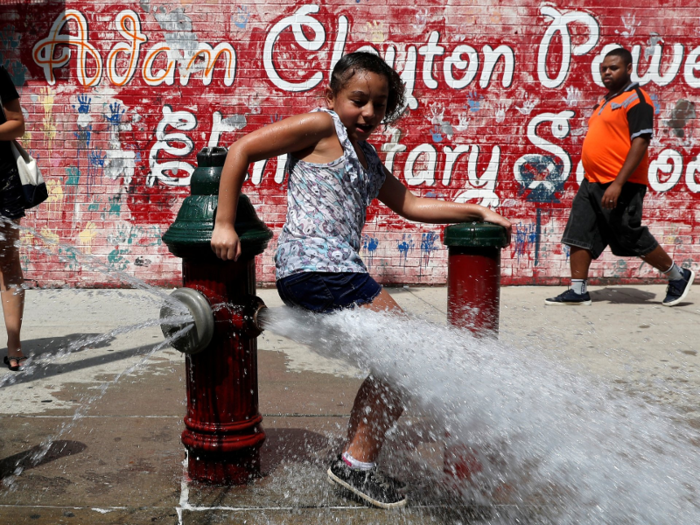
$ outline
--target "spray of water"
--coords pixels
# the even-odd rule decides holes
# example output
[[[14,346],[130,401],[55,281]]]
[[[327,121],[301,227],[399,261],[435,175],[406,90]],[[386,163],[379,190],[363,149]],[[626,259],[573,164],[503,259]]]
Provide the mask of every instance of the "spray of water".
[[[475,452],[482,469],[463,484],[462,494],[472,498],[492,494],[494,487],[509,487],[509,502],[517,504],[544,504],[553,522],[561,524],[700,523],[700,500],[695,488],[700,467],[699,436],[679,415],[648,400],[636,398],[591,378],[582,376],[546,359],[535,350],[510,347],[492,339],[476,339],[469,331],[435,325],[423,320],[360,309],[343,311],[332,315],[316,315],[284,308],[273,308],[265,314],[265,329],[307,345],[323,356],[339,358],[392,382],[435,422],[432,435],[449,437]]]
[[[156,319],[151,319],[137,324],[119,327],[107,332],[93,336],[81,338],[66,345],[53,352],[48,352],[38,357],[30,356],[23,364],[21,374],[6,374],[0,377],[0,388],[15,384],[18,380],[34,374],[42,368],[57,362],[84,348],[113,340],[116,336],[133,332],[144,328],[166,324],[182,326],[188,331],[193,328],[194,323],[191,315],[177,315]],[[175,341],[178,337],[168,337],[168,343]],[[180,336],[187,332],[178,332]],[[159,343],[158,348],[163,348]]]
[[[82,252],[74,246],[59,243],[26,226],[21,226],[0,216],[0,221],[11,227],[19,230],[21,234],[30,235],[40,242],[23,248],[32,249],[43,254],[53,256],[58,252],[58,256],[61,261],[68,263],[78,262],[84,270],[99,272],[112,278],[118,283],[125,283],[133,288],[149,293],[140,299],[147,298],[151,303],[159,305],[167,304],[175,314],[167,318],[151,319],[129,326],[122,326],[108,332],[91,337],[86,337],[60,348],[56,352],[44,354],[40,357],[31,356],[24,364],[22,374],[8,374],[0,378],[0,388],[13,384],[21,377],[31,376],[43,367],[65,358],[74,352],[93,345],[112,340],[115,336],[128,333],[148,327],[169,324],[188,326],[188,330],[192,328],[192,317],[186,306],[180,301],[172,298],[160,289],[152,286],[134,276],[116,270],[96,257]],[[0,233],[0,241],[5,239]],[[22,287],[28,289],[26,284]],[[172,337],[167,341],[173,341]]]
[[[192,328],[194,324],[188,324],[149,350],[139,361],[128,367],[118,374],[111,380],[103,383],[97,388],[97,392],[80,400],[79,406],[70,421],[62,423],[57,432],[45,438],[29,459],[31,465],[39,465],[51,449],[52,445],[77,425],[81,421],[91,405],[105,395],[110,387],[118,382],[122,377],[127,376],[139,369],[152,357],[159,351],[169,346],[174,341],[183,336]],[[12,475],[0,480],[0,483],[10,491],[14,490],[16,478],[23,473],[24,467],[17,464]],[[22,371],[26,374],[33,373],[35,369]]]
[[[93,394],[80,400],[79,407],[69,422],[63,423],[56,433],[45,438],[29,460],[32,465],[39,465],[56,441],[72,429],[79,422],[92,404],[104,396],[110,386],[116,384],[122,377],[127,376],[144,365],[155,353],[170,346],[172,342],[187,333],[194,325],[189,310],[179,301],[173,299],[164,292],[127,273],[118,271],[106,264],[98,258],[82,252],[74,246],[58,243],[33,229],[10,222],[11,227],[19,229],[21,233],[30,235],[39,242],[21,248],[30,249],[51,256],[57,256],[63,262],[75,264],[76,262],[85,270],[99,272],[115,280],[116,284],[125,284],[132,288],[148,292],[148,294],[136,300],[146,300],[159,306],[165,304],[169,305],[174,315],[166,318],[150,319],[128,326],[121,326],[108,332],[89,337],[84,337],[65,346],[52,353],[47,353],[40,356],[30,356],[19,374],[6,374],[0,378],[0,389],[8,387],[19,380],[23,380],[39,372],[45,367],[69,356],[73,353],[89,346],[110,341],[119,335],[128,333],[148,327],[164,324],[181,325],[181,329],[148,350],[138,362],[128,367],[111,380],[102,383]],[[18,464],[12,476],[0,480],[4,487],[13,490],[15,479],[23,473],[23,467]],[[4,240],[0,234],[0,241]],[[22,287],[28,289],[26,284]],[[6,220],[0,217],[0,221]]]
[[[120,283],[125,284],[129,287],[147,292],[154,303],[169,305],[172,310],[186,315],[188,311],[181,302],[172,298],[162,290],[153,286],[138,278],[123,271],[120,271],[106,263],[98,257],[83,252],[75,246],[59,242],[42,234],[30,227],[19,225],[0,216],[0,221],[8,223],[10,227],[19,230],[21,235],[32,237],[39,242],[22,246],[18,239],[16,248],[24,250],[32,250],[51,257],[57,257],[62,262],[69,264],[79,264],[81,269],[100,273],[107,276],[115,281],[115,285]],[[0,241],[4,240],[4,236],[0,235]],[[29,288],[25,283],[24,288]]]

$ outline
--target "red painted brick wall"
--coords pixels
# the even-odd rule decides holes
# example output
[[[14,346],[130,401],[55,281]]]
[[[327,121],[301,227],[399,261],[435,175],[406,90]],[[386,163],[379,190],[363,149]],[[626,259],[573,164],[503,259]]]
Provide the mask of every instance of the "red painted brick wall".
[[[392,171],[418,195],[484,204],[515,221],[513,243],[503,251],[503,284],[557,283],[568,277],[568,253],[559,241],[581,175],[580,150],[592,106],[604,90],[595,71],[603,53],[616,44],[630,48],[636,58],[635,75],[652,96],[656,110],[656,133],[651,149],[650,189],[644,215],[654,234],[677,262],[697,267],[700,182],[695,101],[700,85],[700,38],[695,7],[676,0],[663,4],[622,0],[619,8],[606,2],[422,1],[410,6],[403,2],[358,0],[307,2],[188,0],[4,2],[0,9],[0,50],[20,92],[28,123],[24,143],[38,159],[50,186],[50,199],[22,223],[34,230],[23,235],[23,260],[28,276],[42,286],[119,286],[129,282],[115,271],[155,284],[178,284],[181,266],[160,240],[189,191],[187,184],[199,150],[208,145],[227,145],[249,131],[322,104],[321,95],[333,63],[343,54],[370,45],[395,66],[407,83],[411,97],[407,116],[375,137],[373,142]],[[376,202],[369,210],[362,254],[374,275],[383,283],[444,284],[446,275],[446,251],[441,242],[442,227],[407,223]],[[275,161],[252,168],[244,189],[264,221],[278,233],[284,218],[284,182]],[[620,283],[657,280],[657,272],[635,259],[618,259],[607,253],[593,265],[592,275]],[[258,261],[258,281],[272,283],[274,241]],[[220,57],[207,65],[207,55]]]

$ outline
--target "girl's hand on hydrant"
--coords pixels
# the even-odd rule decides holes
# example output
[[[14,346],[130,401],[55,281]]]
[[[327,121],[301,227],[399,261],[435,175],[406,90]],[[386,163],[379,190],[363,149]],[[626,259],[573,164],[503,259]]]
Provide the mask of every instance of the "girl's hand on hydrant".
[[[233,226],[224,226],[216,225],[213,231],[211,242],[212,249],[219,258],[223,260],[231,260],[235,261],[239,258],[241,251],[240,239]]]
[[[502,226],[506,229],[507,234],[509,241],[511,236],[512,230],[512,226],[511,222],[502,216],[495,212],[494,212],[487,208],[485,208],[483,214],[482,219],[484,222],[488,222]]]

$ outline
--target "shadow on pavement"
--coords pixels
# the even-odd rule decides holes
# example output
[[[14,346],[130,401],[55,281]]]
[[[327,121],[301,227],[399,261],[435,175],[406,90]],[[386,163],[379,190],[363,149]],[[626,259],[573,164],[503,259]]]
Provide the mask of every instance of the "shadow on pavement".
[[[283,461],[291,461],[323,465],[328,461],[325,453],[332,447],[333,443],[329,437],[306,429],[292,428],[286,429],[272,428],[265,430],[266,440],[261,451],[263,476],[267,475],[276,470]]]
[[[28,356],[33,355],[37,356],[42,354],[61,351],[67,351],[71,353],[79,352],[88,349],[94,349],[108,347],[114,340],[115,336],[105,336],[99,333],[78,333],[59,337],[43,338],[22,341],[23,352]]]
[[[36,361],[29,363],[27,371],[17,373],[10,384],[19,384],[56,376],[77,370],[81,370],[114,362],[132,357],[146,354],[162,343],[151,344],[125,350],[106,353],[76,361],[57,363],[49,362],[45,363]],[[62,338],[58,338],[51,340],[55,342],[61,339],[68,339],[73,338],[76,342],[82,339],[86,339],[92,334],[73,334]],[[94,345],[90,344],[71,352],[72,353],[83,350],[98,348]],[[99,348],[110,345],[107,340],[103,345],[101,342]],[[40,353],[35,359],[41,359]],[[27,355],[31,355],[30,351],[26,351]]]
[[[18,468],[24,471],[46,464],[61,458],[74,455],[80,453],[86,449],[87,445],[77,441],[59,440],[51,443],[46,451],[45,445],[37,445],[30,449],[13,455],[0,460],[0,486],[1,488],[3,479],[14,474]]]
[[[655,293],[631,288],[625,288],[607,287],[601,290],[590,291],[591,298],[594,302],[607,301],[612,303],[627,304],[660,304],[660,300]]]

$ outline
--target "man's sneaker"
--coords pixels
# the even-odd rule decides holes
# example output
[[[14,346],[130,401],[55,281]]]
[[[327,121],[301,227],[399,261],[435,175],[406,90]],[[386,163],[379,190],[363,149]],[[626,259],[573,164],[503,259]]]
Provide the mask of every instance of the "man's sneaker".
[[[580,294],[575,293],[572,289],[570,289],[555,297],[546,299],[544,304],[553,305],[591,305],[590,294],[587,292]]]
[[[662,303],[665,306],[673,306],[681,302],[687,295],[690,290],[692,284],[695,276],[694,272],[691,270],[686,268],[681,270],[683,275],[682,279],[673,280],[669,281],[667,289],[667,294]]]
[[[329,479],[332,483],[341,487],[374,506],[386,509],[400,508],[406,505],[406,496],[399,492],[405,488],[404,484],[378,471],[376,467],[370,470],[351,469],[339,455],[331,464],[327,472]]]

